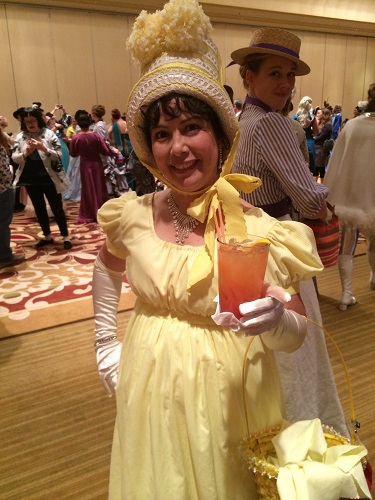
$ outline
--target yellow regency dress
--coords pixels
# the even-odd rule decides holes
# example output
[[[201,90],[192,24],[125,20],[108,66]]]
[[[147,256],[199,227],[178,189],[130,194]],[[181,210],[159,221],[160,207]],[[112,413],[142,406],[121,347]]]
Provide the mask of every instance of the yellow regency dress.
[[[258,499],[255,487],[238,448],[247,431],[242,391],[242,365],[249,338],[216,325],[211,318],[216,308],[214,299],[218,292],[216,264],[211,273],[187,292],[188,274],[202,247],[175,244],[161,240],[155,233],[152,208],[153,193],[139,197],[132,191],[109,201],[99,210],[98,219],[107,236],[107,248],[115,256],[126,260],[126,276],[137,298],[136,304],[124,336],[116,391],[117,411],[111,462],[109,498],[113,500],[131,500]],[[256,207],[244,214],[249,233],[268,238],[271,243],[265,281],[287,288],[322,271],[310,229],[296,222],[275,220]],[[285,338],[276,338],[272,330],[255,338],[249,352],[247,363],[246,402],[250,433],[280,422],[283,416],[283,406],[279,378],[272,349],[282,349]],[[288,347],[298,341],[289,338]]]

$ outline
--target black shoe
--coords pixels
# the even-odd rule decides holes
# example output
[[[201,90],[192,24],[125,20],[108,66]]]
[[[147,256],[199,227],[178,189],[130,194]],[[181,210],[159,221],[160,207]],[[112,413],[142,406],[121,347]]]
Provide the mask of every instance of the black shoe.
[[[13,254],[11,258],[5,261],[0,261],[0,268],[9,267],[14,266],[20,264],[25,261],[25,257],[26,256],[22,255]]]
[[[35,246],[35,248],[41,248],[54,243],[54,241],[51,237],[51,239],[43,239],[38,242]]]
[[[72,244],[71,241],[67,240],[65,240],[64,243],[64,249],[67,249],[68,250],[72,248]]]

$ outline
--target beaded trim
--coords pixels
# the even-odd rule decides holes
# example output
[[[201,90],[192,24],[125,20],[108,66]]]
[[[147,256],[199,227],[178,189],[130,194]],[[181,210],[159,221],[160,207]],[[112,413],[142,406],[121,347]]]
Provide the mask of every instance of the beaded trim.
[[[177,92],[194,96],[209,104],[217,114],[231,145],[238,130],[238,120],[235,115],[228,95],[224,88],[211,78],[207,72],[192,65],[191,69],[173,66],[173,63],[159,68],[143,76],[133,89],[128,102],[127,117],[128,129],[132,145],[142,163],[156,167],[155,161],[143,132],[144,118],[141,110],[168,93]],[[224,161],[229,151],[224,151]]]
[[[192,216],[183,214],[178,208],[173,198],[171,193],[167,197],[168,206],[170,213],[171,213],[175,229],[176,244],[183,245],[188,236],[190,232],[194,231],[198,224],[198,221],[194,218]]]
[[[117,339],[117,337],[116,335],[112,335],[112,336],[105,337],[96,341],[94,344],[94,347],[97,347],[108,343],[112,341]]]

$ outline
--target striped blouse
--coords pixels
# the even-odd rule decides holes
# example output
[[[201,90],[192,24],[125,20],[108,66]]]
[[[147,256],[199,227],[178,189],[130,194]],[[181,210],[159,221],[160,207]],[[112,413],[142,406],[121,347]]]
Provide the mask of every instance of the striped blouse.
[[[251,204],[255,206],[269,205],[290,198],[294,207],[305,216],[314,216],[320,210],[325,199],[328,195],[328,190],[324,185],[316,183],[306,165],[296,137],[288,118],[274,112],[268,112],[257,106],[250,104],[246,104],[240,116],[240,139],[238,149],[233,168],[233,172],[246,174],[261,178],[261,186],[249,194],[241,193],[242,197]]]

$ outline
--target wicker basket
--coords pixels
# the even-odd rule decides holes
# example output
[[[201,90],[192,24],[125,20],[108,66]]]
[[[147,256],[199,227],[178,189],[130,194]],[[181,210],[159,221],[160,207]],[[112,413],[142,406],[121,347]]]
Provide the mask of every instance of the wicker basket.
[[[246,421],[248,432],[247,436],[243,439],[240,445],[240,451],[252,474],[253,474],[260,500],[280,500],[277,488],[278,467],[270,463],[267,458],[271,457],[276,458],[276,452],[273,445],[272,440],[280,431],[281,427],[281,423],[267,429],[250,434],[249,432],[248,419],[245,401],[245,379],[246,375],[245,370],[247,356],[253,339],[251,338],[244,356],[242,371],[242,383],[243,397]],[[350,400],[352,429],[351,438],[350,440],[340,435],[331,427],[322,424],[324,436],[328,447],[340,445],[354,444],[358,442],[357,429],[360,425],[355,418],[355,413],[351,382],[345,361],[339,348],[332,336],[323,328],[312,320],[306,319],[310,322],[320,327],[332,342],[338,352],[343,365],[347,380]],[[364,470],[368,462],[364,459],[362,463]]]
[[[241,453],[247,464],[249,469],[253,474],[260,500],[280,500],[277,487],[278,468],[267,461],[267,457],[276,457],[276,453],[271,439],[280,432],[281,424],[262,431],[256,432],[251,434],[243,440],[240,446]],[[349,440],[336,433],[332,428],[323,425],[324,436],[328,447],[345,444],[349,444]]]

